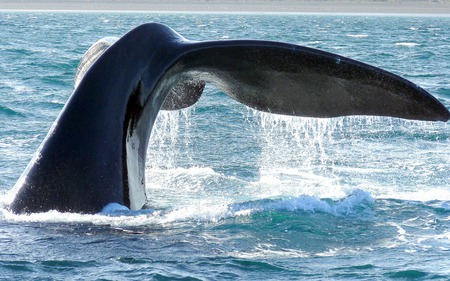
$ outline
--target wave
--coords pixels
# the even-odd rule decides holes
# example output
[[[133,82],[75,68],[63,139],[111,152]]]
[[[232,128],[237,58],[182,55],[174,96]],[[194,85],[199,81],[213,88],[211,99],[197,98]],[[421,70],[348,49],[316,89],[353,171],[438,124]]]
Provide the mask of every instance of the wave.
[[[443,275],[435,274],[430,272],[419,270],[400,270],[398,271],[393,271],[385,273],[385,277],[386,276],[393,279],[404,279],[402,280],[418,279],[422,280],[429,279],[429,280],[436,279],[447,279],[447,277]]]
[[[109,225],[119,227],[127,226],[132,227],[157,225],[171,223],[200,222],[208,223],[213,222],[217,222],[231,218],[248,217],[255,215],[277,212],[286,213],[324,213],[336,216],[349,216],[361,213],[371,208],[374,202],[370,194],[362,190],[355,190],[342,200],[321,199],[313,196],[305,195],[293,198],[271,199],[265,199],[227,204],[218,205],[205,203],[192,205],[171,210],[145,210],[131,211],[117,204],[109,209],[102,213],[91,215],[72,213],[61,213],[57,211],[51,211],[43,213],[37,213],[22,215],[17,215],[10,212],[5,209],[0,209],[0,218],[10,221],[17,222],[73,223],[90,223],[96,225]]]
[[[203,225],[208,225],[212,227],[239,227],[249,225],[266,228],[294,227],[300,222],[317,224],[317,227],[327,229],[331,224],[358,221],[358,225],[373,224],[384,229],[396,237],[397,242],[413,243],[410,238],[410,227],[421,229],[436,228],[435,223],[430,216],[443,219],[438,225],[447,225],[450,211],[450,201],[441,201],[437,200],[425,202],[394,199],[375,199],[367,191],[356,189],[340,200],[335,200],[306,195],[295,197],[275,199],[270,198],[225,204],[204,201],[199,203],[167,210],[160,210],[146,209],[133,211],[117,204],[104,212],[96,214],[63,213],[55,211],[22,215],[13,214],[4,208],[0,208],[0,221],[6,221],[10,223],[39,223],[65,225],[82,225],[105,226],[125,232],[133,231],[142,232],[148,229],[170,229]],[[444,230],[433,238],[437,239],[448,239],[450,234]],[[410,219],[411,214],[424,214],[424,218]],[[284,223],[278,227],[276,221]]]
[[[13,117],[17,116],[19,117],[23,117],[25,116],[21,113],[10,108],[6,106],[0,105],[0,116],[3,115],[7,117]]]
[[[293,198],[270,200],[270,199],[234,204],[229,207],[229,210],[236,215],[245,215],[253,213],[280,211],[295,212],[299,211],[304,212],[321,212],[330,214],[336,216],[342,216],[351,215],[369,207],[374,203],[374,199],[366,191],[360,190],[354,190],[346,197],[340,200],[322,199],[314,196],[304,195]]]

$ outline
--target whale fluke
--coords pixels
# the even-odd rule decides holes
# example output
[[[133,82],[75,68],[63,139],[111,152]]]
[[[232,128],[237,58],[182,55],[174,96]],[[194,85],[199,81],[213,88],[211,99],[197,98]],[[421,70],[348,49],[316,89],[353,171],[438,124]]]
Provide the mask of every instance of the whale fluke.
[[[96,213],[109,203],[118,203],[133,209],[141,209],[146,200],[144,170],[149,136],[157,114],[161,109],[174,110],[190,106],[199,100],[206,83],[211,83],[234,99],[250,107],[271,113],[310,117],[332,117],[350,115],[372,115],[434,121],[447,121],[450,117],[450,112],[436,99],[422,88],[394,74],[342,56],[310,48],[278,42],[246,40],[191,42],[166,26],[154,23],[138,26],[116,41],[101,48],[97,57],[87,54],[86,63],[81,74],[76,77],[76,87],[41,146],[13,189],[13,199],[9,207],[14,213],[43,212],[53,210],[64,212]]]

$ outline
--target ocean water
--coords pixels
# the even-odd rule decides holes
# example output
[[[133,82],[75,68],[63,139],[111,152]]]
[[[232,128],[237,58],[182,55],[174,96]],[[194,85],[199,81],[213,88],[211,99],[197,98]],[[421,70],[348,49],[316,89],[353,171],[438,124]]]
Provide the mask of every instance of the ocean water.
[[[150,142],[146,167],[148,204],[154,211],[132,211],[109,214],[85,215],[53,212],[15,216],[5,209],[8,193],[28,163],[73,89],[73,80],[78,61],[91,44],[104,36],[120,36],[140,23],[163,22],[191,40],[254,39],[278,40],[326,50],[366,62],[393,72],[411,80],[426,89],[450,108],[450,17],[415,16],[282,14],[217,14],[9,12],[0,12],[0,203],[0,280],[392,280],[450,280],[450,128],[448,123],[419,122],[388,118],[363,116],[327,119],[285,117],[256,112],[234,101],[213,87],[208,87],[206,93],[194,107],[176,112],[160,112]]]

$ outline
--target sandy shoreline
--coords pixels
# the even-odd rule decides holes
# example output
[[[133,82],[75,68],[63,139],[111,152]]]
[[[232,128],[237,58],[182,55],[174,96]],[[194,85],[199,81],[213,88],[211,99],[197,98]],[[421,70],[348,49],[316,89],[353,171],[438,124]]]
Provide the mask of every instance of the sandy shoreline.
[[[450,15],[450,0],[431,1],[423,0],[388,0],[384,1],[356,0],[248,0],[128,0],[74,0],[70,1],[58,0],[48,0],[44,1],[38,0],[33,1],[29,0],[0,0],[0,10],[51,10],[72,11],[76,10],[85,11],[140,11],[144,12],[148,11],[197,12],[278,12],[283,13],[287,12],[300,13],[360,13],[403,14],[433,14]]]

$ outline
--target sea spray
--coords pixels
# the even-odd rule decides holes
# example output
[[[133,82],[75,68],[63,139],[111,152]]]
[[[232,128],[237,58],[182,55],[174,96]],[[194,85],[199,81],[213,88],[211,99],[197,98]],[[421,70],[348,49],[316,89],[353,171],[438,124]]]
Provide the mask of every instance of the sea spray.
[[[189,157],[188,151],[190,142],[189,131],[190,123],[191,121],[189,117],[194,109],[192,107],[187,109],[172,111],[160,111],[155,122],[149,141],[149,148],[147,153],[147,157],[152,160],[146,162],[148,168],[158,166],[167,168],[174,167],[176,157]],[[183,150],[187,150],[185,154],[181,155]]]

